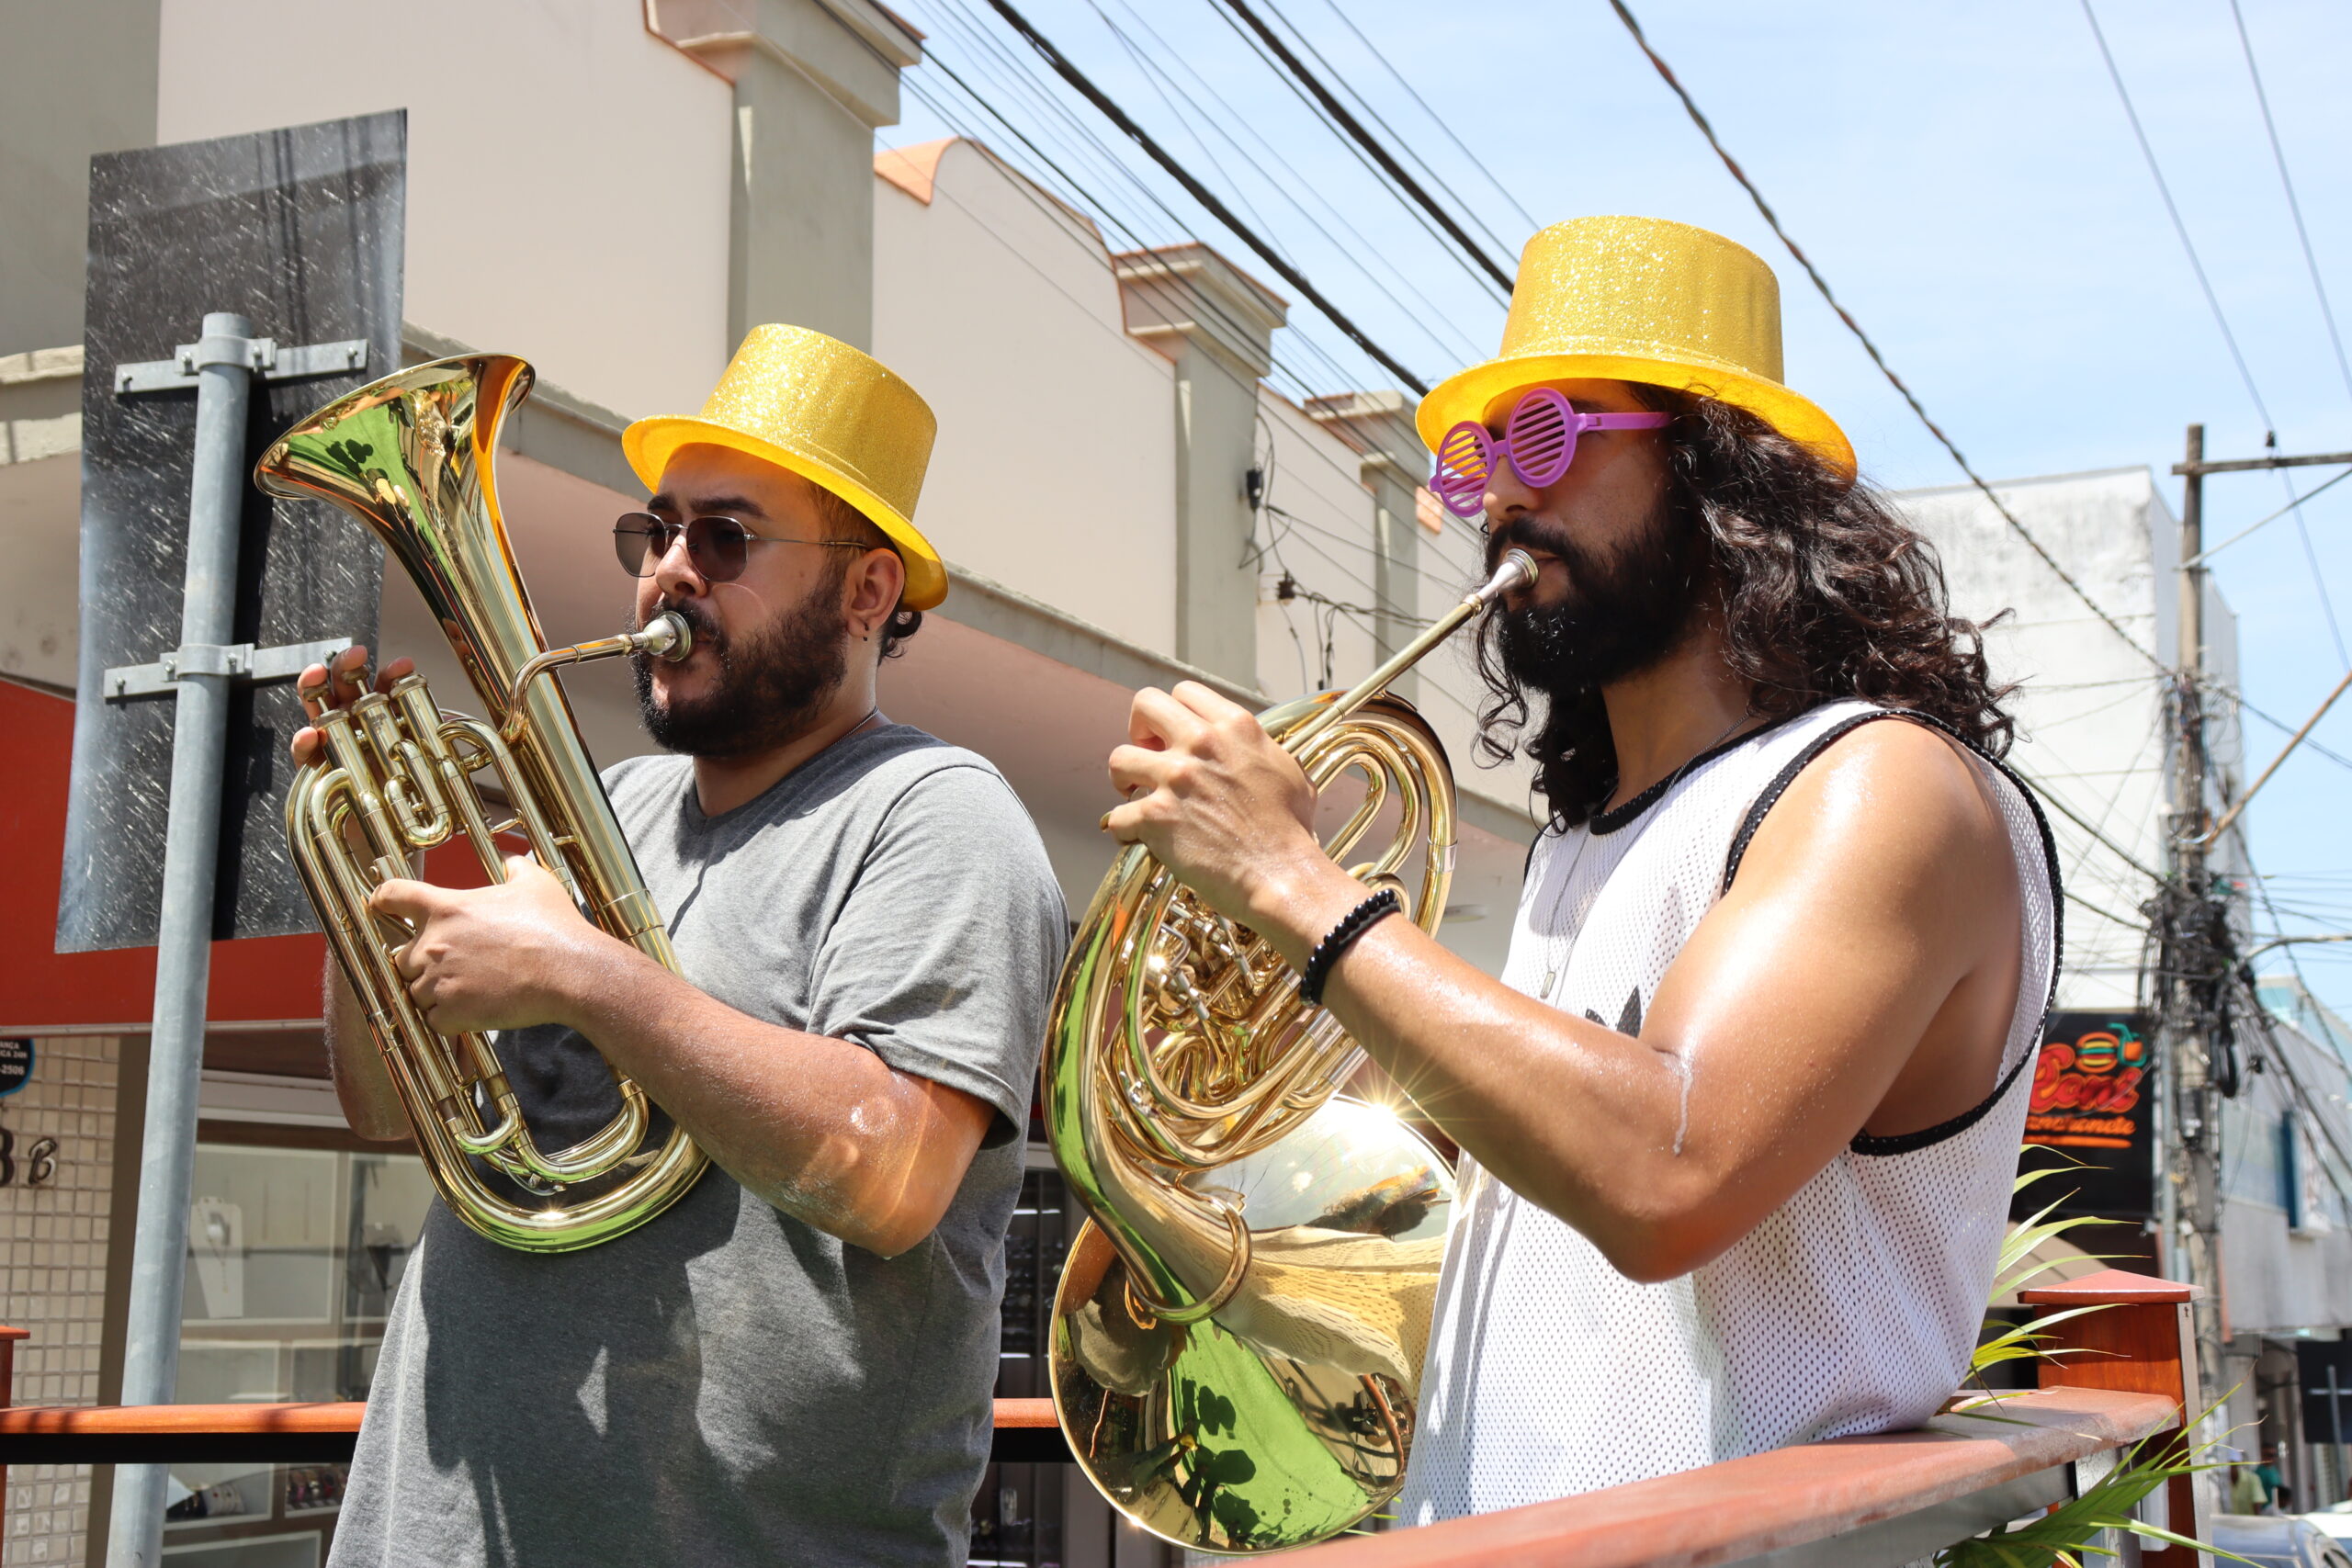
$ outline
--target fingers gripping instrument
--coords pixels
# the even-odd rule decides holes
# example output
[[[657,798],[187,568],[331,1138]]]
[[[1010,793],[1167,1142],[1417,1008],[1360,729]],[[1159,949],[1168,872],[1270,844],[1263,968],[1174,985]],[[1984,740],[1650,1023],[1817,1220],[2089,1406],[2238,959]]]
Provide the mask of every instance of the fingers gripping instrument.
[[[685,621],[666,613],[638,632],[548,650],[503,525],[492,467],[501,423],[527,393],[533,373],[519,358],[472,355],[409,367],[330,403],[277,438],[256,465],[255,483],[273,495],[329,500],[366,522],[411,576],[488,713],[487,721],[441,710],[417,674],[321,713],[322,759],[297,771],[286,805],[288,842],[341,970],[362,1004],[435,1185],[456,1215],[483,1235],[518,1250],[551,1252],[590,1247],[646,1222],[682,1196],[702,1173],[707,1156],[676,1127],[648,1145],[653,1111],[640,1086],[616,1074],[620,1110],[600,1131],[565,1148],[544,1150],[531,1133],[491,1040],[479,1033],[437,1034],[413,1001],[395,963],[410,929],[369,908],[369,895],[388,878],[408,875],[412,855],[462,837],[492,883],[507,879],[503,838],[518,837],[594,923],[674,970],[674,953],[551,670],[582,660],[636,654],[681,659],[693,642]]]
[[[1197,901],[1145,848],[1130,846],[1112,867],[1078,931],[1056,995],[1044,1056],[1044,1114],[1054,1155],[1091,1219],[1072,1245],[1055,1304],[1049,1363],[1058,1416],[1087,1476],[1132,1521],[1193,1550],[1244,1553],[1295,1546],[1347,1530],[1395,1495],[1404,1478],[1453,1181],[1439,1155],[1386,1110],[1335,1095],[1363,1058],[1332,1017],[1298,997],[1298,977],[1268,944]],[[1303,698],[1259,716],[1320,794],[1351,774],[1362,798],[1323,847],[1371,887],[1394,889],[1424,930],[1437,928],[1450,884],[1455,831],[1453,782],[1441,744],[1417,713],[1385,688],[1509,590],[1534,581],[1533,558],[1511,549],[1490,580],[1351,690]]]

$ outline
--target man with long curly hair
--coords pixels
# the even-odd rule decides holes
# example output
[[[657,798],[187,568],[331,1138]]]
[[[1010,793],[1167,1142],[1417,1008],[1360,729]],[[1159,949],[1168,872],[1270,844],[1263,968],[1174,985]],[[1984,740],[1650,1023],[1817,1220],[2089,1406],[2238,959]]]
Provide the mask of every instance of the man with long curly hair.
[[[1384,1069],[1463,1147],[1462,1182],[1421,1387],[1415,1449],[1399,1516],[1414,1522],[1517,1506],[1803,1441],[1915,1426],[1953,1392],[1966,1370],[2003,1230],[2033,1055],[2058,965],[2057,874],[2039,811],[1997,760],[2011,734],[1973,626],[1950,616],[1933,553],[1882,496],[1856,479],[1851,448],[1830,417],[1781,383],[1777,285],[1760,259],[1714,234],[1654,220],[1592,219],[1546,229],[1526,249],[1501,355],[1441,384],[1419,416],[1442,461],[1431,488],[1465,517],[1483,511],[1489,564],[1516,546],[1539,570],[1481,629],[1487,750],[1532,761],[1549,819],[1533,844],[1503,979],[1492,980],[1380,907],[1314,840],[1307,781],[1245,712],[1197,685],[1140,694],[1111,776],[1132,797],[1106,818],[1117,838],[1148,844],[1204,901],[1272,942]]]

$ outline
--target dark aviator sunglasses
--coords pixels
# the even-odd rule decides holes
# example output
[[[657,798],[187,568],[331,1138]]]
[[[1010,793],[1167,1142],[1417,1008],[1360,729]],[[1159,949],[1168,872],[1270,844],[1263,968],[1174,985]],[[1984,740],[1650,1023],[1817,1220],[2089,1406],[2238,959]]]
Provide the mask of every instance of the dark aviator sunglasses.
[[[739,579],[746,567],[752,544],[796,544],[865,550],[873,547],[857,540],[778,538],[756,534],[736,519],[721,516],[697,516],[682,525],[648,513],[624,513],[614,525],[616,553],[621,566],[631,577],[650,577],[683,535],[693,568],[707,581],[721,582]]]

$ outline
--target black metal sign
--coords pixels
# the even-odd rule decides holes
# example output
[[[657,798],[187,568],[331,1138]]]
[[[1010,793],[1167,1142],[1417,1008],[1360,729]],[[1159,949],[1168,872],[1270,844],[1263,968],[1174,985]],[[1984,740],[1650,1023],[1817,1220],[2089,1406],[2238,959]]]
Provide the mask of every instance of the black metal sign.
[[[2013,1202],[2013,1218],[2020,1219],[2056,1201],[2061,1214],[2082,1214],[2123,1221],[2143,1221],[2154,1213],[2154,1059],[2144,1013],[2070,1011],[2052,1014],[2047,1021],[2031,1083],[2022,1168],[2059,1166],[2063,1170],[2019,1191]]]
[[[176,350],[198,343],[207,313],[232,312],[250,319],[257,340],[246,466],[278,430],[325,400],[399,367],[405,173],[405,115],[394,113],[97,157],[92,162],[85,387],[79,669],[73,777],[57,934],[61,953],[143,945],[155,942],[172,766],[174,703],[169,692],[108,691],[105,672],[148,666],[167,682],[181,627],[197,390],[146,389],[170,378]],[[339,637],[374,642],[381,578],[381,548],[359,523],[325,503],[274,501],[245,486],[232,643],[262,651]],[[289,772],[284,746],[302,716],[289,682],[240,678],[232,699],[213,924],[215,939],[315,930],[278,822]],[[311,345],[335,345],[333,364],[299,357]]]
[[[2352,1341],[2302,1341],[2295,1343],[2301,1402],[2303,1438],[2306,1442],[2352,1442]]]

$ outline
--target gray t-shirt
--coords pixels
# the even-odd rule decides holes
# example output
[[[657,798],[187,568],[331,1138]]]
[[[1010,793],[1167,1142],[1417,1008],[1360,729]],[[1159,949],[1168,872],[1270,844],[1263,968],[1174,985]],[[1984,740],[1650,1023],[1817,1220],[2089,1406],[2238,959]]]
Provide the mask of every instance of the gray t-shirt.
[[[691,982],[763,1021],[864,1043],[893,1066],[977,1095],[1001,1113],[940,1225],[920,1245],[888,1261],[771,1208],[714,1165],[673,1209],[620,1238],[573,1254],[528,1255],[483,1240],[435,1202],[391,1309],[330,1562],[338,1568],[366,1565],[764,1563],[962,1564],[971,1502],[989,1449],[1005,1227],[1018,1194],[1032,1083],[1068,919],[1035,824],[990,763],[902,725],[846,738],[744,807],[713,819],[701,813],[684,759],[637,758],[608,770],[605,784]],[[601,1125],[616,1103],[603,1060],[567,1030],[513,1032],[500,1046],[543,1147],[559,1147]]]

